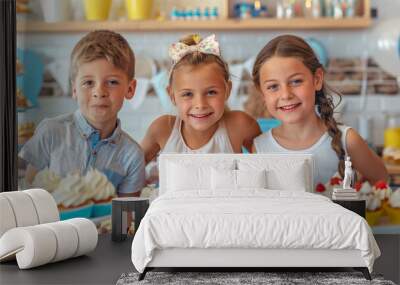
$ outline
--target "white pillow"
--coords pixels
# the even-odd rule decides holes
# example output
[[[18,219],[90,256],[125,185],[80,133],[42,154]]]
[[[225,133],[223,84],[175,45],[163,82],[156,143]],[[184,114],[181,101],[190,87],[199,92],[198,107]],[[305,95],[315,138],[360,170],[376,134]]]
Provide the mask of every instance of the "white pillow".
[[[238,190],[242,188],[266,188],[266,170],[234,170],[218,169],[212,168],[211,173],[211,186],[212,190]]]
[[[196,163],[177,163],[171,161],[167,163],[167,191],[171,191],[200,190],[209,190],[212,188],[211,181],[211,171],[213,168],[218,169],[224,169],[224,171],[228,171],[234,169],[235,165],[235,161],[230,161],[230,163],[223,162],[214,164],[209,164],[203,165]]]
[[[167,183],[167,187],[168,191],[183,191],[191,189],[209,189],[211,184],[210,181],[210,175],[211,167],[204,167],[185,165],[178,164],[171,162],[168,165],[167,174],[168,172]]]
[[[222,189],[231,190],[235,190],[236,188],[236,170],[211,168],[211,189],[214,190]]]
[[[264,169],[260,170],[236,170],[236,176],[237,188],[267,188],[267,171]]]
[[[287,171],[285,171],[278,169],[270,169],[267,173],[268,189],[278,190],[301,191],[306,191],[307,187],[307,182],[305,169],[304,165],[298,164],[294,166],[296,166]]]
[[[252,160],[248,160],[238,161],[238,166],[239,170],[255,170],[266,169],[266,178],[267,186],[266,188],[274,190],[306,191],[310,188],[309,186],[310,182],[309,182],[307,177],[308,173],[308,166],[304,160],[289,159],[281,160],[267,160],[256,159]]]

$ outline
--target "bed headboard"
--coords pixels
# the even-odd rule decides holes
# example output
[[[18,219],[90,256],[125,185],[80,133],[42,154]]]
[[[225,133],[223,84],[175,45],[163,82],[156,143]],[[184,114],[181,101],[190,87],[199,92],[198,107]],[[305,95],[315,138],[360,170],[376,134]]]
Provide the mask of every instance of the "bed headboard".
[[[250,164],[253,162],[260,162],[268,166],[268,168],[273,168],[279,166],[281,171],[288,174],[292,171],[296,171],[290,166],[294,164],[304,163],[306,187],[306,192],[314,192],[313,185],[313,176],[314,162],[311,154],[230,154],[221,153],[217,154],[161,154],[158,161],[159,173],[159,194],[165,193],[169,178],[167,173],[168,163],[172,162],[176,164],[203,166],[212,166],[223,163],[232,163],[237,170],[239,165]]]

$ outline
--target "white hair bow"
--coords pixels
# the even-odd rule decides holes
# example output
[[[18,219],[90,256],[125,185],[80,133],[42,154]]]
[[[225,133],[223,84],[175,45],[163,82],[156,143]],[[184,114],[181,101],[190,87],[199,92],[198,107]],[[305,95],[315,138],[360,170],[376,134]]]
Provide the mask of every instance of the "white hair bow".
[[[201,40],[197,45],[190,45],[190,46],[180,42],[172,44],[169,49],[169,55],[175,64],[183,58],[187,54],[195,52],[199,52],[207,54],[211,54],[215,55],[219,57],[220,56],[219,43],[215,39],[215,33]]]

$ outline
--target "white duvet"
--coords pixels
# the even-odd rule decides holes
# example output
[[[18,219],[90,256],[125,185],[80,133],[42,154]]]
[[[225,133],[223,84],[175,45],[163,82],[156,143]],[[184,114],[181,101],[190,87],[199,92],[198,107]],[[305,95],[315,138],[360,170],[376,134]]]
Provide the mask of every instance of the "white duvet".
[[[132,261],[136,269],[141,273],[152,258],[155,249],[176,248],[251,248],[328,249],[359,249],[366,265],[371,272],[375,259],[381,255],[370,228],[365,220],[358,215],[334,203],[327,198],[320,195],[304,192],[251,189],[232,192],[220,192],[218,197],[202,192],[201,196],[197,191],[188,191],[167,193],[154,200],[141,223],[134,238],[132,246]]]

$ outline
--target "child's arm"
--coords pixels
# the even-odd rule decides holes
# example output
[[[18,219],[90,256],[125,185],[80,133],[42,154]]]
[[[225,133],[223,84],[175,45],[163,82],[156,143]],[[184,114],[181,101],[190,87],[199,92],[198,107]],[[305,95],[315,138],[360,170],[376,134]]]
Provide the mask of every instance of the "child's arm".
[[[241,152],[241,147],[244,146],[248,151],[252,150],[253,142],[254,138],[260,135],[261,131],[259,126],[256,120],[252,117],[244,112],[240,111],[232,111],[227,114],[227,121],[228,131],[231,141],[233,147],[235,152]]]
[[[253,140],[262,133],[260,128],[256,120],[248,114],[244,113],[245,116],[244,116],[242,124],[243,126],[243,135],[244,133],[243,140],[243,146],[247,148],[246,149],[250,151],[253,147]]]
[[[19,158],[23,160],[27,165],[27,167],[25,175],[25,179],[29,186],[33,184],[34,178],[39,171],[47,167],[49,167],[51,154],[52,144],[59,128],[59,126],[53,123],[52,119],[44,119],[38,126],[35,131],[34,135],[25,143],[21,149],[18,154]]]
[[[347,150],[351,158],[352,163],[355,169],[360,172],[363,177],[365,178],[372,184],[376,183],[379,180],[387,181],[388,177],[388,173],[382,160],[377,154],[372,151],[361,136],[353,129],[349,129],[346,136],[346,140]]]
[[[153,160],[161,149],[165,144],[172,130],[173,123],[176,117],[167,115],[163,115],[158,118],[152,122],[147,131],[145,136],[140,144],[144,152],[145,162],[146,164]]]
[[[25,181],[29,184],[27,185],[32,185],[34,178],[38,172],[38,171],[35,167],[30,164],[28,164],[25,174]]]

